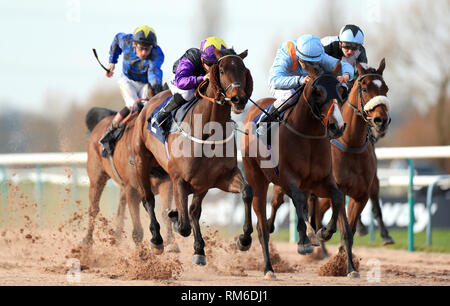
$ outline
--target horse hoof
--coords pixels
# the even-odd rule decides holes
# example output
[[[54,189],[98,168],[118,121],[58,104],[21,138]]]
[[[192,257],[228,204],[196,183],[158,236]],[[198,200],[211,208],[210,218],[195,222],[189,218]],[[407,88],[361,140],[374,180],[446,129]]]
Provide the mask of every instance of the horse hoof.
[[[267,271],[269,272],[265,273],[264,278],[266,280],[272,280],[276,279],[276,277],[273,271]]]
[[[251,239],[247,246],[243,244],[242,245],[241,238],[240,236],[236,241],[237,248],[241,251],[248,251],[250,249],[251,245]]]
[[[382,239],[382,243],[384,246],[387,245],[393,244],[396,242],[390,237],[386,237],[388,238],[384,238]]]
[[[349,278],[360,278],[360,274],[356,271],[353,271],[347,274],[348,279]]]
[[[180,253],[180,250],[177,244],[171,244],[166,247],[166,251],[172,253]]]
[[[164,244],[161,244],[157,245],[151,242],[150,241],[150,246],[154,254],[159,255],[161,255],[164,251]]]
[[[321,228],[317,233],[317,237],[318,237],[320,241],[325,242],[331,239],[333,235],[333,233],[332,233],[327,230],[323,230],[323,228]]]
[[[312,244],[308,243],[309,244],[299,244],[297,250],[299,254],[304,255],[310,254],[313,253],[313,249]]]
[[[199,255],[195,254],[194,256],[193,254],[192,262],[197,265],[201,266],[205,266],[206,264],[206,256],[202,255]]]

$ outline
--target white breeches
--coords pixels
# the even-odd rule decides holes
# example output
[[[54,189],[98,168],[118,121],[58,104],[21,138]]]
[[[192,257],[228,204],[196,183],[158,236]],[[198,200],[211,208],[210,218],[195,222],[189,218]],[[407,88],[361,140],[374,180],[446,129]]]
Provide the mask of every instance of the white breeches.
[[[148,98],[148,83],[143,83],[132,80],[122,74],[119,79],[118,82],[120,90],[126,105],[130,110],[134,104],[137,99],[141,98],[145,99]]]

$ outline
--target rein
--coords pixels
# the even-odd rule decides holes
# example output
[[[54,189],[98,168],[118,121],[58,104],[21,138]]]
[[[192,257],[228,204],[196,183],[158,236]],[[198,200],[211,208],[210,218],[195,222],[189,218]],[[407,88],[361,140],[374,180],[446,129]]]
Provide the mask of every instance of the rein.
[[[212,103],[216,103],[220,105],[224,105],[226,101],[227,102],[231,105],[231,98],[226,97],[226,94],[230,88],[232,89],[241,87],[241,83],[239,82],[234,82],[229,84],[226,88],[221,90],[220,94],[222,95],[225,102],[220,101],[202,94],[201,91],[202,87],[210,81],[208,80],[204,80],[197,88],[195,94],[208,101]],[[221,61],[225,58],[231,57],[238,58],[242,61],[244,60],[239,56],[237,55],[225,55],[218,59],[217,64],[218,65],[219,65]]]
[[[233,132],[225,139],[216,141],[206,140],[201,139],[194,137],[187,132],[183,130],[183,129],[175,120],[174,122],[177,129],[180,134],[186,138],[192,141],[200,144],[217,145],[224,144],[235,138],[235,132],[240,130],[236,128],[237,124],[235,121],[231,120],[233,124]],[[226,97],[226,94],[230,88],[232,89],[236,88],[241,87],[241,82],[236,82],[230,83],[226,88],[221,90],[220,94],[224,97],[224,102],[215,99],[202,94],[201,90],[210,80],[205,80],[197,87],[195,95],[212,103],[215,103],[219,105],[224,105],[227,101],[230,106],[231,104],[231,98]],[[239,58],[242,62],[243,60],[239,55],[225,55],[217,60],[217,66],[223,58],[232,57]],[[191,112],[192,117],[193,112]],[[242,132],[246,134],[248,133]]]

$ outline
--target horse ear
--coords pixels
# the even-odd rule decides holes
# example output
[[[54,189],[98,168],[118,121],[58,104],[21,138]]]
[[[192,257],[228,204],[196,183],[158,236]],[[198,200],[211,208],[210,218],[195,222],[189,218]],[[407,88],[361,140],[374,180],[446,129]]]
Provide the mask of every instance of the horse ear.
[[[341,70],[341,61],[338,61],[334,67],[332,71],[332,73],[334,76],[338,76],[340,74]]]
[[[380,63],[379,68],[378,66],[377,73],[381,75],[382,75],[385,68],[385,58],[383,58]]]
[[[317,71],[315,70],[313,66],[306,62],[305,63],[305,69],[308,73],[308,74],[311,78],[315,79],[318,75]]]
[[[223,52],[222,54],[221,50],[218,49],[213,46],[213,51],[216,56],[217,59],[219,59],[223,56]]]
[[[241,54],[237,55],[242,59],[244,59],[248,54],[248,50],[243,51]]]
[[[358,72],[358,73],[360,76],[365,74],[365,70],[362,66],[357,60],[356,63],[356,68]]]
[[[253,80],[249,69],[246,69],[246,83],[245,92],[247,97],[250,98],[252,94],[253,88]]]

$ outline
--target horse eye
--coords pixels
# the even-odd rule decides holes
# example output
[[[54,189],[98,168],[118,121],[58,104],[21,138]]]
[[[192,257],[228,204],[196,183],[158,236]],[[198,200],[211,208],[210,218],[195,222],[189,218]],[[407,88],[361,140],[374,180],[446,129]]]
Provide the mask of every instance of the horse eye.
[[[219,72],[221,73],[219,74],[224,74],[224,70],[222,69],[221,68]]]
[[[362,92],[365,93],[367,93],[367,89],[366,88],[362,88]]]

